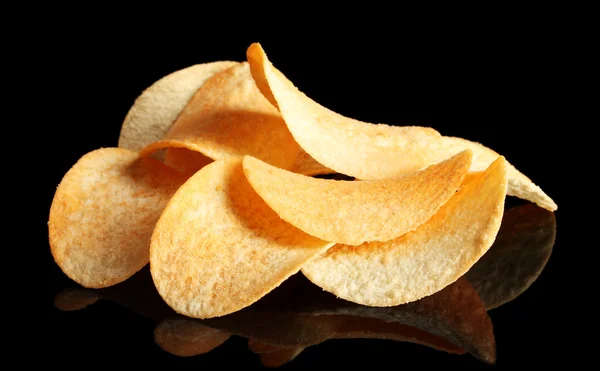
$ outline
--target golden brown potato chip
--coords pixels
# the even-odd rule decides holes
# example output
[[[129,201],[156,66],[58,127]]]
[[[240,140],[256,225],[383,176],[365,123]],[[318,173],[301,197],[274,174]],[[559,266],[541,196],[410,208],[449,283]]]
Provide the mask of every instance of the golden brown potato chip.
[[[56,191],[51,206],[48,225],[51,251],[56,262],[66,275],[85,287],[97,288],[110,286],[126,280],[148,263],[150,239],[155,224],[168,200],[186,178],[176,171],[153,159],[140,159],[136,152],[119,148],[104,148],[87,153],[66,173]]]
[[[195,65],[172,73],[158,80],[144,91],[136,100],[126,116],[122,125],[120,136],[118,142],[119,147],[137,151],[149,144],[158,140],[165,134],[198,89],[209,79],[216,74],[239,63],[230,61],[220,61],[216,62]]]
[[[489,249],[497,234],[503,214],[507,180],[507,165],[505,159],[501,157],[477,178],[467,183],[427,222],[414,231],[388,242],[371,242],[358,246],[337,245],[305,265],[301,270],[313,283],[346,300],[369,306],[391,306],[411,302],[435,293],[458,279]]]
[[[310,176],[320,175],[327,174],[332,174],[337,173],[319,163],[310,156],[304,150],[300,149],[300,152],[295,161],[290,171],[300,174]]]
[[[484,170],[500,155],[482,145],[459,138],[443,137],[433,129],[418,127],[392,127],[385,125],[373,125],[342,116],[318,104],[301,92],[279,71],[274,67],[259,44],[252,44],[247,51],[247,56],[254,79],[264,95],[278,107],[289,129],[300,146],[319,163],[337,172],[361,179],[378,179],[393,178],[408,172],[418,170],[439,162],[465,149],[471,149],[473,153],[472,171]],[[550,210],[554,210],[558,207],[539,187],[512,166],[509,166],[509,179],[508,194],[528,200]]]
[[[169,202],[158,222],[152,237],[150,256],[152,277],[159,293],[174,310],[189,317],[204,318],[220,316],[234,312],[255,302],[301,268],[306,261],[328,249],[332,244],[310,236],[281,220],[252,189],[244,176],[241,160],[223,160],[208,165],[192,176],[176,193]]]
[[[447,160],[419,172],[415,172],[396,179],[365,181],[339,181],[313,178],[277,168],[247,155],[243,160],[244,172],[251,186],[274,211],[284,220],[310,235],[329,241],[351,245],[358,245],[367,241],[387,241],[413,230],[433,216],[458,190],[470,166],[471,152],[467,150]]]
[[[170,318],[162,321],[155,327],[154,334],[155,343],[161,348],[167,352],[177,356],[186,357],[194,356],[207,353],[224,343],[230,336],[229,334],[209,327],[204,326],[197,321],[181,318]]]
[[[436,153],[437,161],[444,159],[452,155],[465,149],[470,149],[473,153],[470,171],[474,172],[483,171],[495,160],[499,157],[499,154],[479,143],[469,141],[463,138],[442,136],[436,145],[432,144],[430,149]],[[557,206],[553,200],[542,191],[540,187],[535,184],[528,178],[509,163],[508,166],[508,183],[507,194],[513,196],[533,202],[545,209],[552,211],[556,210]]]
[[[299,152],[299,147],[293,138],[279,112],[264,97],[257,88],[251,75],[248,63],[244,62],[220,73],[207,81],[198,91],[186,106],[170,129],[161,139],[150,144],[141,150],[141,155],[146,156],[158,149],[170,147],[183,147],[200,153],[214,160],[240,158],[245,155],[251,155],[279,167],[288,169],[292,166]]]
[[[516,298],[528,289],[541,273],[550,257],[555,240],[556,232],[556,223],[554,213],[532,204],[526,204],[509,209],[505,212],[499,232],[493,245],[471,269],[466,274],[467,279],[472,283],[488,310],[496,308]]]
[[[172,148],[167,148],[165,154],[164,162],[169,166],[179,171],[190,175],[196,172],[213,161],[213,160],[205,156],[199,152],[192,151],[186,148],[178,148],[174,147]]]
[[[428,152],[422,150],[424,144],[440,137],[439,133],[433,129],[422,127],[397,127],[381,124],[375,125],[348,118],[331,111],[313,101],[302,93],[279,71],[270,62],[259,44],[252,44],[246,53],[256,84],[267,98],[278,107],[291,133],[302,148],[319,163],[337,172],[361,179],[374,179],[391,178],[407,172],[418,170],[433,163]]]
[[[266,353],[259,354],[260,361],[263,366],[269,368],[275,368],[283,366],[285,364],[290,362],[296,358],[305,348],[300,348],[284,349],[286,348],[275,351]]]

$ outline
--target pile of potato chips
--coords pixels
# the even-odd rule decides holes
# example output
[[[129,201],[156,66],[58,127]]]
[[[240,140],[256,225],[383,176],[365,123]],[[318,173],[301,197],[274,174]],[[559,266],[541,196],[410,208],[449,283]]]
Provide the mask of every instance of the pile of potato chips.
[[[149,262],[154,285],[165,302],[177,312],[193,318],[211,318],[229,314],[251,305],[300,270],[311,282],[345,300],[373,307],[393,306],[414,301],[438,292],[465,274],[493,244],[499,229],[506,195],[517,196],[554,212],[556,204],[534,183],[491,149],[461,138],[443,136],[430,127],[399,127],[361,122],[330,111],[303,94],[270,62],[259,43],[248,47],[246,62],[221,61],[189,67],[162,78],[142,93],[125,118],[117,148],[102,148],[84,155],[65,175],[56,191],[49,215],[49,240],[54,259],[68,277],[88,288],[108,287],[127,280]],[[332,173],[348,175],[354,180],[321,179],[313,176]]]

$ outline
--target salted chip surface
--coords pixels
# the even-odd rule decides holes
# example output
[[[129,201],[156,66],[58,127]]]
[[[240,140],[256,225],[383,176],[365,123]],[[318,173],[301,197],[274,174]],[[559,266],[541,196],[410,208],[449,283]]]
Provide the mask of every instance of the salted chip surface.
[[[127,279],[148,263],[150,240],[154,226],[167,202],[186,178],[176,171],[154,159],[147,158],[141,159],[135,151],[118,148],[102,148],[86,154],[65,174],[56,191],[51,206],[48,224],[51,252],[56,262],[66,275],[84,287],[99,288],[114,285]]]
[[[162,349],[169,353],[183,357],[189,357],[207,353],[224,343],[230,336],[229,334],[203,325],[194,320],[182,318],[170,318],[162,321],[155,327],[154,334],[155,343]]]
[[[237,311],[253,303],[272,290],[287,278],[298,271],[306,261],[323,252],[333,244],[308,235],[282,220],[254,191],[244,176],[241,160],[224,160],[211,163],[192,176],[174,195],[160,218],[153,233],[150,251],[150,265],[152,277],[158,292],[168,305],[176,311],[189,317],[204,318],[220,316]]]
[[[337,173],[330,169],[319,163],[301,148],[300,151],[293,165],[290,170],[295,173],[311,176],[328,174],[332,174]]]
[[[456,137],[442,136],[438,143],[432,143],[430,150],[438,156],[436,161],[440,161],[454,154],[469,148],[473,153],[470,171],[476,172],[485,170],[491,163],[497,159],[500,155],[491,149],[479,143]],[[508,163],[508,182],[507,195],[514,196],[535,203],[539,206],[550,211],[557,210],[557,205],[540,187],[519,171],[512,165]]]
[[[186,148],[178,148],[175,147],[171,148],[167,148],[165,152],[165,156],[164,160],[165,164],[179,171],[190,175],[196,172],[213,161],[212,159],[207,157],[200,152],[192,151]]]
[[[556,222],[554,213],[532,204],[527,204],[511,208],[505,212],[499,232],[494,243],[490,248],[464,276],[472,283],[488,310],[496,308],[515,299],[527,290],[540,275],[551,255],[556,235]]]
[[[137,98],[124,119],[118,141],[119,147],[137,151],[149,144],[158,140],[165,134],[198,89],[209,79],[216,74],[239,63],[231,61],[219,61],[209,63],[199,64],[174,72],[160,79],[149,87]]]
[[[318,286],[346,300],[369,306],[393,306],[417,300],[437,292],[458,279],[486,252],[493,243],[501,223],[507,183],[507,163],[501,156],[486,170],[464,185],[430,220],[413,231],[390,241],[365,243],[357,247],[338,244],[301,268],[305,276]]]
[[[462,150],[469,149],[473,151],[472,171],[479,171],[486,168],[499,157],[497,153],[483,145],[460,138],[442,136],[432,128],[416,127],[394,127],[381,124],[375,125],[345,117],[322,106],[308,97],[294,86],[268,59],[266,54],[259,44],[254,43],[246,52],[253,76],[265,97],[278,107],[291,133],[302,148],[320,164],[337,172],[361,179],[378,179],[393,178],[408,172],[418,170],[441,161]],[[540,206],[552,211],[558,208],[553,200],[528,178],[510,164],[508,194],[534,202]]]
[[[246,156],[243,160],[244,172],[251,186],[274,211],[284,220],[311,235],[324,240],[351,245],[358,245],[366,241],[387,241],[413,230],[431,218],[459,189],[470,166],[471,152],[467,150],[419,172],[410,173],[400,178],[368,181],[340,181],[313,178],[277,168],[250,156]]]
[[[345,117],[318,104],[301,92],[279,71],[271,64],[261,46],[255,43],[251,45],[247,51],[247,58],[257,85],[265,96],[278,107],[291,133],[302,148],[320,164],[337,172],[361,179],[374,179],[391,178],[407,172],[418,170],[435,162],[432,154],[422,149],[425,144],[440,137],[439,133],[431,128],[410,126],[406,127],[389,126],[384,124],[372,124]]]
[[[196,93],[185,107],[171,128],[161,139],[150,144],[141,150],[142,156],[146,156],[158,149],[170,147],[182,147],[199,152],[214,160],[240,158],[246,155],[251,155],[275,166],[288,169],[293,165],[300,148],[289,131],[279,112],[259,91],[251,75],[248,63],[246,62],[234,66],[216,75],[207,81]]]

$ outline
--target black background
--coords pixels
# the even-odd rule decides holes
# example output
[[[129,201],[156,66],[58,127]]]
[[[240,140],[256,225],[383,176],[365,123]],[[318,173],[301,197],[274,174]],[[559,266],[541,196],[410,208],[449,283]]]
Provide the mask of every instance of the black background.
[[[155,22],[125,32],[112,27],[110,21],[90,24],[81,22],[57,24],[54,34],[45,41],[52,47],[47,72],[53,81],[44,87],[46,96],[52,103],[43,126],[43,149],[48,155],[40,159],[45,175],[38,192],[43,202],[36,206],[39,230],[35,237],[45,270],[49,289],[44,291],[44,310],[48,315],[50,341],[43,348],[54,356],[49,363],[78,365],[111,364],[154,365],[175,368],[213,369],[219,366],[258,367],[258,360],[246,347],[242,339],[234,339],[207,355],[190,358],[178,358],[162,351],[152,340],[154,323],[115,303],[99,302],[80,312],[64,313],[53,308],[52,297],[63,287],[73,285],[53,262],[49,249],[45,224],[54,191],[64,173],[84,154],[97,148],[116,146],[121,123],[133,101],[147,87],[166,74],[193,64],[221,60],[245,60],[245,49],[253,42],[261,42],[271,61],[301,90],[320,104],[349,117],[376,123],[431,126],[445,135],[459,136],[482,143],[502,154],[515,166],[543,188],[557,203],[557,240],[547,268],[529,290],[513,302],[490,312],[497,341],[498,361],[496,367],[513,369],[518,366],[546,366],[567,360],[575,362],[571,327],[578,327],[564,321],[566,311],[572,305],[557,297],[566,289],[565,272],[573,268],[570,247],[564,241],[569,239],[567,192],[560,183],[564,181],[562,143],[569,141],[564,131],[554,125],[560,121],[557,98],[559,80],[552,35],[541,36],[528,29],[512,33],[507,28],[480,35],[471,31],[469,39],[448,37],[443,30],[425,37],[422,29],[390,28],[368,34],[361,31],[351,34],[342,27],[310,35],[291,37],[291,28],[255,34],[250,26],[227,35],[222,29],[178,28],[166,30]],[[422,346],[379,340],[334,340],[306,349],[288,368],[345,367],[353,365],[378,369],[390,364],[399,369],[415,365],[451,367],[489,368],[469,355],[457,356],[431,350]]]

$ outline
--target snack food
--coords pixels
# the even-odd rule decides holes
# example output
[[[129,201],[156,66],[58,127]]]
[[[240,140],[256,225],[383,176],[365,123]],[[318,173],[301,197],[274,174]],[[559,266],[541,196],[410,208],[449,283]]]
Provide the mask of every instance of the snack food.
[[[547,209],[556,210],[556,205],[543,191],[493,150],[465,139],[443,136],[433,128],[375,125],[338,115],[305,96],[270,62],[259,44],[249,46],[246,62],[222,61],[181,70],[161,79],[141,94],[123,122],[118,148],[105,148],[85,154],[66,174],[53,197],[48,226],[51,252],[64,273],[87,288],[109,287],[126,280],[150,261],[151,279],[163,301],[180,314],[196,318],[208,319],[235,313],[258,301],[299,270],[319,287],[352,302],[374,307],[393,306],[416,301],[442,291],[464,276],[496,239],[507,194],[530,200]],[[160,150],[165,157],[151,158]],[[310,178],[329,174],[329,179]]]
[[[413,230],[431,218],[454,194],[460,187],[469,167],[471,159],[471,152],[467,150],[427,169],[409,174],[401,178],[370,181],[338,181],[323,179],[317,179],[276,168],[250,156],[245,156],[243,160],[244,173],[251,186],[269,206],[284,220],[311,235],[331,242],[357,245],[369,241],[387,241]]]
[[[104,148],[87,153],[65,174],[57,189],[52,202],[48,223],[51,252],[56,262],[67,276],[85,287],[96,288],[111,286],[127,279],[148,263],[150,238],[156,222],[167,202],[187,177],[152,158],[140,158],[136,152],[120,148]]]
[[[196,318],[205,318],[225,315],[241,309],[255,302],[301,268],[305,262],[323,252],[333,244],[308,235],[280,219],[251,188],[243,173],[241,160],[220,160],[204,167],[189,179],[170,200],[155,228],[150,247],[150,265],[153,279],[158,291],[165,301],[179,313]]]
[[[260,44],[256,43],[248,47],[247,56],[256,84],[268,100],[278,108],[295,139],[303,149],[319,163],[337,172],[361,179],[381,179],[397,177],[442,161],[458,152],[468,148],[473,151],[472,171],[482,171],[500,155],[480,144],[460,138],[444,137],[432,128],[416,127],[393,127],[382,124],[376,125],[345,117],[320,105],[301,92],[270,62]],[[551,211],[556,210],[557,206],[542,190],[510,164],[509,169],[509,194],[529,200]]]
[[[503,215],[507,178],[507,164],[501,156],[486,171],[471,179],[428,221],[415,230],[390,241],[366,243],[357,247],[338,244],[322,255],[305,264],[302,269],[303,274],[317,285],[341,298],[357,303],[370,306],[393,306],[417,300],[437,292],[458,279],[485,253],[493,243]]]

